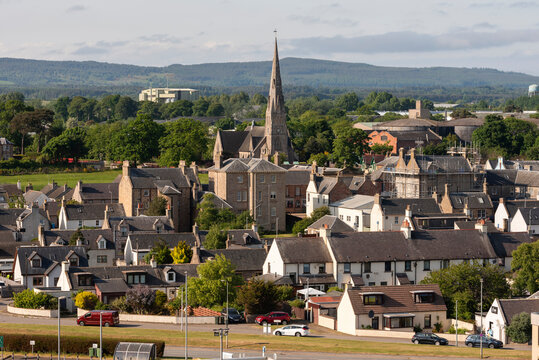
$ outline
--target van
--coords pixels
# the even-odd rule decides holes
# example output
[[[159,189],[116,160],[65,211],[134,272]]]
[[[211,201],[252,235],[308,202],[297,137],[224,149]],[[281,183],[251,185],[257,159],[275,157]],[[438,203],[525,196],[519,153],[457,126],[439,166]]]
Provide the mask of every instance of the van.
[[[106,327],[118,325],[119,323],[119,316],[118,311],[106,310],[94,310],[88,312],[81,316],[77,320],[77,325],[83,326],[88,325],[95,325],[100,326],[100,315],[101,313],[102,325]]]

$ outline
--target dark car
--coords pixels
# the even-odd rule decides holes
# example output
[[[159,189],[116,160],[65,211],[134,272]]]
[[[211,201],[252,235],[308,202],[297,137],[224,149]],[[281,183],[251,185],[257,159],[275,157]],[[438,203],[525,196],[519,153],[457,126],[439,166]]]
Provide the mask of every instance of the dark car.
[[[243,315],[238,312],[235,308],[228,308],[228,322],[231,323],[240,323],[245,321]],[[221,313],[225,318],[227,315],[227,308],[223,308]]]
[[[430,333],[415,333],[411,340],[413,343],[418,344],[423,344],[444,345],[448,345],[448,340],[444,338],[438,336],[438,335]]]
[[[494,348],[502,348],[504,343],[500,341],[490,337],[488,337],[484,335],[482,336],[478,334],[474,334],[468,336],[465,341],[465,345],[471,347],[479,347],[480,345],[481,340],[482,338],[483,347]]]
[[[290,315],[284,312],[280,312],[274,311],[276,312],[271,312],[267,314],[258,316],[255,320],[255,322],[261,325],[270,324],[281,324],[285,325],[289,323],[290,321]]]

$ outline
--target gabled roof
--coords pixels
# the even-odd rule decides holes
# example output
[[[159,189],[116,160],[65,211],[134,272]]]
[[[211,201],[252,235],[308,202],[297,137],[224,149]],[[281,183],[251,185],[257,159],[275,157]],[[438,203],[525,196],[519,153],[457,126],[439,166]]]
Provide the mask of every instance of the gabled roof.
[[[489,239],[494,250],[499,258],[511,257],[513,251],[517,249],[521,244],[526,243],[532,243],[533,239],[529,235],[527,232],[515,232],[511,233],[505,232],[493,232],[488,235]]]
[[[236,154],[239,152],[240,148],[248,134],[248,131],[236,131],[232,130],[228,131],[219,130],[216,137],[220,138],[223,154]]]
[[[535,207],[534,208],[526,207],[525,208],[521,208],[516,212],[520,211],[521,214],[524,220],[527,225],[539,225],[539,208]]]
[[[487,184],[492,186],[495,185],[499,186],[502,185],[514,185],[516,181],[517,170],[486,170],[486,180]]]
[[[228,240],[229,238],[231,244],[244,246],[245,245],[249,245],[262,244],[258,233],[251,229],[228,229],[227,232]]]
[[[289,169],[285,175],[285,179],[286,185],[308,185],[310,178],[310,171],[308,170],[295,170]]]
[[[65,209],[68,220],[101,220],[105,218],[105,210],[108,206],[110,217],[118,217],[125,216],[123,205],[118,203],[109,204],[99,203],[95,204],[79,204],[65,205]]]
[[[129,176],[134,188],[156,188],[155,181],[162,180],[170,180],[177,189],[188,187],[190,187],[188,179],[186,177],[179,168],[129,168]]]
[[[532,312],[536,312],[539,308],[539,298],[525,298],[523,299],[498,299],[506,325],[510,324],[514,316],[519,314],[523,312],[530,314]]]
[[[111,229],[81,229],[80,231],[84,240],[82,246],[88,250],[94,250],[98,249],[97,241],[102,238],[106,240],[106,249],[114,249],[115,245],[113,239],[113,233]],[[58,245],[69,244],[72,236],[76,231],[72,230],[61,230],[56,229],[44,231],[44,246]]]
[[[516,179],[516,183],[519,185],[524,185],[530,187],[539,187],[539,171],[518,170],[517,173]]]
[[[409,285],[387,286],[366,286],[359,289],[347,290],[349,295],[353,310],[355,315],[362,315],[367,314],[371,311],[380,316],[386,314],[423,312],[442,311],[446,311],[447,309],[440,290],[438,284],[430,284],[426,285]],[[363,302],[363,293],[368,293],[370,292],[383,293],[383,304],[379,305],[365,305]],[[434,301],[431,303],[415,303],[412,291],[431,291],[434,295]]]
[[[103,200],[110,203],[112,198],[113,202],[118,200],[118,195],[119,183],[82,183],[80,191],[80,196],[82,199],[87,201],[92,200]]]
[[[22,275],[44,275],[47,269],[55,262],[61,262],[66,260],[66,256],[71,252],[79,257],[79,267],[87,267],[88,263],[85,249],[81,246],[54,246],[50,247],[26,246],[22,246],[17,249],[16,260],[20,267]],[[33,257],[35,254],[41,258],[41,267],[37,268],[31,267],[28,260],[32,254]]]
[[[341,220],[336,216],[330,215],[324,215],[324,216],[310,225],[307,229],[316,229],[316,230],[320,229],[325,228],[325,226],[333,232],[351,232],[355,230]]]
[[[431,198],[421,198],[417,199],[411,198],[380,198],[380,204],[385,215],[397,215],[404,214],[407,206],[410,206],[413,215],[432,214],[441,214],[441,211],[435,199]]]
[[[333,202],[328,206],[332,207],[336,207],[350,209],[361,209],[368,210],[372,209],[374,201],[374,196],[366,195],[354,195],[338,201]]]
[[[169,218],[165,216],[135,216],[133,217],[112,217],[108,220],[112,227],[116,227],[121,224],[127,226],[129,232],[155,232],[154,225],[158,220],[164,224],[164,231],[168,232],[173,230],[171,223]]]
[[[274,240],[274,246],[277,246],[284,263],[323,263],[332,262],[332,259],[323,239],[318,237],[302,238],[304,237],[297,237],[295,238],[278,238]]]
[[[264,159],[252,158],[231,158],[224,161],[221,168],[217,169],[214,165],[207,170],[210,170],[220,172],[228,172],[233,173],[237,172],[241,173],[245,172],[256,173],[283,173],[287,171],[283,168],[272,163]]]
[[[418,165],[421,172],[426,173],[430,172],[437,173],[465,173],[472,172],[471,166],[467,159],[461,156],[437,155],[423,155],[415,154],[415,160]],[[405,155],[404,158],[407,164],[411,159],[411,155]]]
[[[164,241],[169,248],[173,248],[177,246],[179,241],[185,241],[188,246],[192,247],[196,245],[196,236],[192,233],[154,233],[150,234],[146,233],[139,233],[131,234],[127,237],[131,240],[131,244],[133,251],[137,251],[137,249],[141,251],[148,251],[152,248],[156,246],[160,241]]]
[[[16,226],[16,221],[19,216],[24,210],[25,209],[20,209],[16,208],[18,209],[0,209],[0,225],[9,226]]]
[[[512,218],[515,216],[519,208],[530,208],[539,207],[539,200],[506,200],[504,199],[503,205],[504,204],[509,214],[509,217]],[[499,203],[499,206],[503,204]]]
[[[449,196],[453,208],[458,209],[463,209],[467,203],[469,209],[492,209],[493,207],[492,201],[488,195],[482,192],[460,192],[456,193],[450,193]]]

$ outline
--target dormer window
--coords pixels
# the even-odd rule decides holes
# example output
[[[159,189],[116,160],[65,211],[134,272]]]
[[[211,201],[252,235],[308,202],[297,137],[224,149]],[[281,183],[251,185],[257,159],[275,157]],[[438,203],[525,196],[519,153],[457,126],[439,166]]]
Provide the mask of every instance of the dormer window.
[[[363,295],[363,301],[364,305],[379,305],[383,304],[383,293],[366,293],[364,294]]]
[[[433,303],[435,298],[435,294],[431,291],[414,291],[412,293],[414,297],[414,302],[417,303]]]
[[[106,241],[103,239],[101,239],[98,243],[98,249],[106,249]]]
[[[128,274],[127,277],[127,283],[130,284],[145,284],[146,282],[146,274],[144,273],[142,274]]]
[[[174,282],[175,280],[175,272],[173,271],[169,271],[167,274],[167,281],[170,282]]]
[[[70,267],[71,266],[76,266],[74,267],[78,266],[78,258],[77,256],[73,256],[69,258]]]
[[[157,225],[156,227],[156,231],[157,233],[161,233],[163,229],[161,225]]]
[[[41,259],[39,258],[33,258],[31,261],[32,268],[40,268],[41,266]]]
[[[121,236],[125,237],[126,235],[127,237],[127,226],[123,226],[120,228]]]

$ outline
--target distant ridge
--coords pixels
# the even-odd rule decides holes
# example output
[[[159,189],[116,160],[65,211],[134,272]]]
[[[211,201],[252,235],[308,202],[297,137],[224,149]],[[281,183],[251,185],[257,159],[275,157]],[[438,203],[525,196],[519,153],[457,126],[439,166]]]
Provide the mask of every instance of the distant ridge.
[[[183,65],[177,64],[164,67],[150,67],[89,61],[53,61],[5,58],[0,58],[0,87],[15,86],[49,87],[58,86],[135,86],[146,87],[151,83],[156,87],[165,85],[167,75],[170,86],[236,87],[268,86],[268,82],[272,61],[215,63],[192,65]],[[397,67],[385,67],[366,64],[299,58],[283,58],[281,62],[281,71],[284,85],[337,88],[424,88],[447,87],[469,88],[486,86],[512,88],[527,88],[528,84],[539,83],[539,77],[515,72],[505,72],[493,69],[439,67],[419,68]]]

